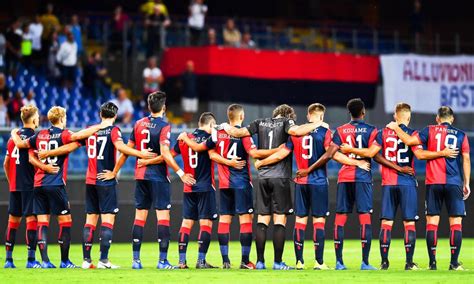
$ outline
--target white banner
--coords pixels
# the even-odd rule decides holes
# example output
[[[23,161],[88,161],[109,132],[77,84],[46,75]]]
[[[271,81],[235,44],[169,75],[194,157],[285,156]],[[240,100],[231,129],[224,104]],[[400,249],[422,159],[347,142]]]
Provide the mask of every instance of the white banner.
[[[424,113],[436,113],[438,108],[444,105],[452,107],[455,113],[470,113],[474,112],[474,56],[425,56],[409,54],[405,55],[381,55],[381,59],[382,73],[384,85],[384,91],[385,111],[389,113],[393,112],[395,105],[400,102],[405,102],[411,105],[413,112]]]

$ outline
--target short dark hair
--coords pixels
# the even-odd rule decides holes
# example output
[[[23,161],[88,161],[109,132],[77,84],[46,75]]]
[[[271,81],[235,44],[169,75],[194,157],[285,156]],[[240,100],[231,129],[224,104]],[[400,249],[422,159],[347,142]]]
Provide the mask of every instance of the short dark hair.
[[[166,103],[166,93],[161,91],[157,91],[148,95],[148,106],[149,110],[153,113],[157,113],[161,111]]]
[[[350,100],[349,100],[347,104],[347,108],[349,112],[353,118],[357,118],[361,117],[364,111],[365,107],[365,105],[363,101],[359,98],[355,98]]]
[[[100,116],[103,118],[112,118],[116,116],[118,111],[118,107],[112,102],[107,102],[103,104],[102,104],[100,108]]]
[[[288,105],[287,104],[283,104],[278,106],[274,109],[272,116],[274,118],[278,116],[280,116],[291,119],[296,119],[296,115],[294,109]]]
[[[454,117],[454,113],[451,107],[447,106],[443,106],[439,108],[437,114],[440,119],[449,119]]]
[[[229,120],[234,120],[236,119],[238,114],[244,110],[243,106],[239,104],[232,104],[228,106],[227,113]]]
[[[315,103],[311,104],[308,108],[308,113],[311,114],[315,112],[322,112],[324,113],[326,109],[325,106],[319,103]]]
[[[199,125],[202,126],[206,125],[212,122],[212,121],[216,121],[216,119],[212,112],[203,112],[200,117],[199,120]]]

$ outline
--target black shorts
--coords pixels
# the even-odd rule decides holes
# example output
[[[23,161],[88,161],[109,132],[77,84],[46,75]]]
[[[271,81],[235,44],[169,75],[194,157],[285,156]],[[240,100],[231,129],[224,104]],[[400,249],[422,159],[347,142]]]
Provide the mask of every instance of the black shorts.
[[[292,202],[291,185],[291,180],[286,178],[273,178],[271,179],[260,179],[258,189],[257,187],[256,202],[257,208],[256,213],[259,215],[284,214],[287,215],[294,213]]]
[[[183,219],[190,219],[195,221],[205,219],[214,220],[218,218],[216,203],[215,191],[213,189],[212,191],[202,192],[185,192],[183,195]]]
[[[157,210],[170,210],[171,208],[170,187],[170,183],[166,182],[161,182],[146,180],[136,180],[135,199],[135,203],[136,209],[142,209],[149,210],[153,206]]]
[[[115,214],[119,211],[117,199],[117,193],[115,185],[109,186],[102,186],[92,185],[86,184],[86,214]]]
[[[34,190],[34,206],[33,213],[36,215],[47,215],[51,214],[56,215],[66,215],[70,214],[70,206],[67,194],[64,186],[45,186],[41,187],[36,187]]]
[[[9,203],[8,213],[13,216],[20,217],[24,217],[33,215],[34,190],[29,191],[20,191],[10,192]]]

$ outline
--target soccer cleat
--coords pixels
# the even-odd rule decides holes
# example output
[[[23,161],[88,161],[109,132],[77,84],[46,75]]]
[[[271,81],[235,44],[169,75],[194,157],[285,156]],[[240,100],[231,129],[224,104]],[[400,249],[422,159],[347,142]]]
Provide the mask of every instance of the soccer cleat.
[[[382,262],[380,266],[380,270],[388,270],[389,266],[389,261],[382,261]]]
[[[142,269],[143,267],[141,263],[140,259],[134,259],[132,262],[132,269]]]
[[[231,269],[231,265],[230,262],[223,262],[223,264],[222,268],[225,269]]]
[[[251,270],[257,269],[256,268],[255,264],[249,261],[248,263],[241,262],[240,269],[244,269]]]
[[[420,270],[420,269],[416,263],[406,263],[405,268],[405,270]]]
[[[69,269],[80,268],[74,264],[69,260],[68,260],[64,262],[62,261],[61,260],[60,267],[61,268],[65,268]]]
[[[346,266],[342,263],[338,261],[337,260],[335,270],[347,270]]]
[[[206,260],[202,259],[200,260],[198,260],[196,264],[196,269],[214,269],[219,267],[216,267],[208,263]]]
[[[256,269],[259,270],[265,270],[266,268],[265,263],[260,261],[257,261],[256,265]]]
[[[369,264],[367,264],[364,262],[362,262],[361,265],[360,270],[377,270],[376,268]]]
[[[462,271],[466,270],[462,265],[462,263],[458,263],[456,264],[450,264],[449,269],[449,270],[458,271]]]
[[[313,268],[315,270],[330,270],[331,268],[324,263],[320,264],[316,262]]]
[[[293,270],[296,268],[288,266],[285,262],[279,262],[281,263],[275,262],[273,265],[273,270]]]
[[[13,262],[14,261],[9,261],[8,259],[5,263],[4,268],[16,268],[16,267]]]
[[[41,263],[35,260],[33,261],[27,261],[26,268],[30,269],[33,268],[41,268]]]
[[[97,268],[100,269],[117,269],[121,267],[118,266],[113,264],[109,261],[107,260],[106,262],[100,261],[98,263]]]
[[[436,261],[434,261],[430,263],[428,269],[429,270],[437,270],[437,265]]]
[[[188,263],[179,263],[178,265],[178,269],[189,269],[188,265],[186,264]]]
[[[86,260],[84,260],[81,266],[82,269],[92,269],[96,268],[93,263]]]
[[[158,261],[158,263],[156,267],[157,269],[161,269],[170,270],[177,269],[177,267],[173,265],[170,264],[168,260],[164,259],[166,260],[162,260]]]
[[[296,270],[304,270],[305,267],[303,262],[299,260],[298,260],[296,264]]]
[[[56,268],[56,266],[49,261],[47,262],[43,261],[41,264],[41,267],[44,269],[49,269]]]

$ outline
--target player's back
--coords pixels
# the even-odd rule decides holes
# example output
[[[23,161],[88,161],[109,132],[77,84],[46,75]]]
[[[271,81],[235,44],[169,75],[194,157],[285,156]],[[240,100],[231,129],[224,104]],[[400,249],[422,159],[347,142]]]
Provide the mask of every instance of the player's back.
[[[42,130],[30,138],[30,145],[33,149],[40,150],[52,150],[71,142],[71,131],[53,126],[48,129]],[[41,161],[45,163],[58,166],[60,170],[55,174],[49,174],[40,169],[36,170],[34,181],[34,187],[47,186],[59,186],[66,185],[68,165],[68,154],[59,156],[49,157]]]
[[[333,143],[339,146],[344,143],[348,144],[356,148],[369,148],[375,140],[377,133],[377,129],[373,126],[368,124],[361,120],[353,120],[337,128],[333,138]],[[372,176],[370,171],[366,171],[353,166],[343,165],[339,171],[338,182],[359,182],[372,183]],[[363,159],[353,154],[347,154],[348,157],[354,159]],[[370,162],[370,159],[365,159],[369,162]]]
[[[433,151],[438,152],[444,150],[446,147],[460,149],[461,154],[460,154],[455,158],[443,158],[445,157],[427,161],[426,170],[426,184],[444,184],[463,185],[463,179],[462,153],[469,153],[469,145],[468,138],[465,132],[455,127],[448,123],[443,123],[439,125],[431,125],[425,128],[418,133],[418,136],[424,147],[429,151]]]
[[[169,146],[170,132],[170,124],[164,121],[163,117],[158,117],[148,116],[141,119],[135,123],[130,139],[135,143],[135,148],[138,150],[150,149],[154,153],[161,155],[160,144],[165,144]],[[135,179],[140,180],[149,180],[163,182],[169,182],[168,175],[168,171],[166,163],[148,165],[145,167],[138,167],[136,163],[135,172]]]
[[[113,171],[116,161],[117,151],[114,145],[116,141],[122,140],[122,136],[120,130],[117,126],[109,126],[100,130],[81,143],[86,146],[86,148],[88,159],[88,168],[86,178],[86,184],[105,186],[115,185],[118,182],[114,179],[107,181],[97,180],[97,174],[106,170]]]
[[[382,149],[382,155],[388,160],[402,167],[408,166],[414,168],[414,152],[418,146],[409,147],[402,142],[394,131],[388,128],[383,128],[377,135],[376,142]],[[416,186],[417,182],[414,175],[400,173],[393,169],[388,167],[382,166],[382,185],[393,185]],[[403,131],[410,135],[411,135],[416,131],[403,124],[399,125]]]
[[[289,150],[292,150],[295,158],[298,169],[306,169],[315,162],[326,152],[326,148],[330,145],[332,137],[331,132],[329,129],[322,127],[318,127],[312,132],[304,136],[292,136],[290,137],[286,146]],[[328,184],[326,166],[324,166],[315,170],[305,177],[299,178],[295,178],[295,182],[299,184],[316,184],[314,185]]]
[[[238,169],[224,165],[218,163],[219,184],[219,188],[232,188],[236,189],[247,188],[251,186],[251,179],[249,159],[249,151],[256,148],[251,137],[236,138],[229,135],[223,130],[219,130],[212,136],[216,146],[216,151],[223,157],[230,160],[238,157],[242,160],[246,161],[246,165],[242,169]]]
[[[24,191],[33,190],[34,179],[35,169],[32,164],[29,163],[28,149],[20,149],[15,146],[12,139],[9,139],[7,146],[7,154],[10,158],[9,167],[9,187],[10,191]],[[34,130],[30,128],[21,128],[18,133],[21,139],[25,140],[29,138],[35,134]]]
[[[264,119],[260,119],[253,122],[248,128],[251,134],[257,134],[258,138],[258,149],[271,149],[279,147],[282,144],[286,143],[289,137],[288,130],[290,127],[294,125],[294,121],[287,118],[268,118]],[[263,167],[259,169],[259,178],[291,178],[292,170],[292,155],[290,155],[278,163],[268,166]]]
[[[184,166],[184,172],[193,176],[196,180],[196,184],[192,186],[184,184],[184,192],[204,192],[212,190],[215,190],[214,173],[214,165],[209,156],[208,151],[200,152],[195,152],[186,144],[182,141],[178,141],[173,150],[178,154],[182,155]],[[203,130],[197,129],[191,134],[187,135],[197,143],[203,143],[201,142],[209,143],[210,134]]]

